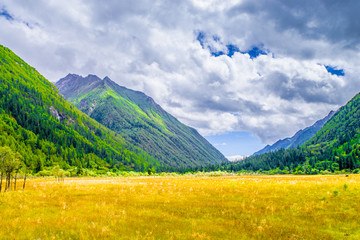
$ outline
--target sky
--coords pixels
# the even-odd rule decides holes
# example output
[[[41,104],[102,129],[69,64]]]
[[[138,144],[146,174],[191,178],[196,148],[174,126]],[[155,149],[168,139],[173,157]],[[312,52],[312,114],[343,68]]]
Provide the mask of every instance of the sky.
[[[122,86],[141,91],[150,96],[167,111],[184,123],[195,128],[225,155],[249,155],[265,146],[283,138],[291,136],[300,129],[307,127],[343,105],[360,91],[359,71],[360,21],[358,14],[360,0],[256,0],[181,0],[109,0],[105,1],[85,0],[16,0],[0,0],[0,44],[7,46],[53,83],[69,73],[82,75],[95,74],[102,78],[107,76]]]

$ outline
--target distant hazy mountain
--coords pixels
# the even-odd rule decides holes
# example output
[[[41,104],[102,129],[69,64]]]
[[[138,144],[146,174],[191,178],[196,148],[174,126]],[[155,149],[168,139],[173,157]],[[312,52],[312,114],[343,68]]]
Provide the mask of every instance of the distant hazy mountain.
[[[278,141],[272,145],[268,145],[266,146],[262,149],[254,153],[253,155],[257,155],[275,151],[280,149],[295,148],[302,145],[315,135],[323,126],[334,114],[336,112],[332,111],[326,116],[326,117],[316,122],[311,126],[306,128],[299,131],[293,136],[292,137],[283,139]]]
[[[225,157],[199,134],[196,130],[181,123],[175,118],[164,110],[149,97],[142,92],[134,91],[118,85],[107,77],[101,79],[94,75],[89,75],[85,78],[74,74],[70,74],[56,82],[56,86],[64,97],[89,116],[116,132],[133,144],[141,148],[166,165],[176,167],[184,167],[199,166],[209,164],[214,164],[228,161]]]

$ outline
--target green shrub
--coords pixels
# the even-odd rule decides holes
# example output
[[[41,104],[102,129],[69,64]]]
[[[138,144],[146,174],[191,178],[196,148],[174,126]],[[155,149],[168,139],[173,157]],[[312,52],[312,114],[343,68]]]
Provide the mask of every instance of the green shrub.
[[[41,170],[43,171],[39,171],[36,175],[35,173],[35,176],[42,176],[40,177],[49,176],[53,176],[53,173],[51,171],[47,170]]]

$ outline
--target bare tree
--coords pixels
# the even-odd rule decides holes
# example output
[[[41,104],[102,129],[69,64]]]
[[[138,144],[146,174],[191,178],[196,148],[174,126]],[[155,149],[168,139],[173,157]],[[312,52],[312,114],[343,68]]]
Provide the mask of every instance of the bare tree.
[[[1,174],[0,187],[0,193],[2,189],[3,176],[4,174],[4,160],[5,156],[3,156],[3,155],[0,151],[0,170]]]
[[[23,187],[23,191],[25,188],[27,176],[28,168],[26,165],[27,164],[24,164],[24,176]]]
[[[16,188],[17,176],[23,164],[22,163],[23,158],[21,154],[17,152],[16,151],[15,157],[17,166],[15,166],[14,173],[15,174],[14,177],[14,189],[16,192]]]

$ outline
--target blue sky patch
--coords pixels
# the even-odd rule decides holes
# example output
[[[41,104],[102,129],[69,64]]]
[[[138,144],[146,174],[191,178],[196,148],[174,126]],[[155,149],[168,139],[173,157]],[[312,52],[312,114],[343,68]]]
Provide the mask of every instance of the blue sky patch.
[[[240,52],[239,48],[237,46],[230,44],[226,46],[228,50],[228,54],[226,54],[230,57],[231,57],[233,56],[235,52]]]
[[[255,152],[263,148],[266,145],[260,141],[257,137],[255,137],[252,133],[244,131],[234,131],[229,133],[208,136],[204,136],[210,143],[226,156],[243,155],[247,155],[245,156],[251,155]]]
[[[214,51],[210,51],[212,56],[218,57],[219,56],[226,55],[223,51],[219,51],[215,52]]]
[[[213,36],[213,40],[217,42],[221,42],[221,40],[219,36],[215,35]]]
[[[230,43],[225,46],[226,50],[226,51],[222,50],[218,51],[211,46],[211,42],[216,42],[222,45],[223,45],[219,36],[215,35],[211,36],[211,37],[204,32],[200,31],[197,34],[197,38],[196,38],[199,42],[203,49],[208,49],[212,56],[218,57],[219,56],[226,55],[230,57],[231,57],[237,52],[244,54],[249,54],[250,58],[253,59],[259,56],[260,55],[267,55],[268,52],[264,51],[261,44],[261,46],[254,46],[250,49],[245,51],[241,51],[236,45]]]
[[[257,58],[260,55],[267,55],[267,52],[263,51],[263,50],[256,46],[253,47],[253,48],[246,52],[243,53],[248,53],[251,59]]]
[[[205,48],[205,45],[204,45],[206,38],[205,33],[200,31],[197,36],[197,39],[202,47],[203,48]]]
[[[219,56],[224,55],[226,54],[222,51],[217,51],[211,47],[207,38],[208,38],[207,34],[205,32],[199,31],[197,37],[197,39],[204,50],[206,47],[210,52],[212,56],[218,57]],[[213,41],[221,43],[221,40],[219,36],[215,35],[213,35],[211,40],[209,41]]]
[[[1,9],[0,11],[0,15],[1,17],[5,17],[6,19],[10,21],[14,20],[13,16],[8,12],[7,11],[6,9]]]
[[[330,74],[340,76],[344,76],[345,74],[344,70],[342,69],[337,69],[337,67],[327,66],[329,65],[324,65],[326,69]]]

